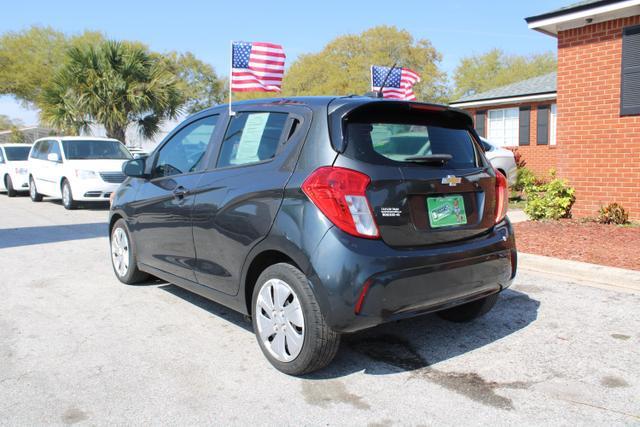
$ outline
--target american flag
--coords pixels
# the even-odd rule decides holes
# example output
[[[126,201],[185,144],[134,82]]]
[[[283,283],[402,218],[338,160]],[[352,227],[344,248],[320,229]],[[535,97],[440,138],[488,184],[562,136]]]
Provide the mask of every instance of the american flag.
[[[411,100],[415,100],[416,97],[413,91],[413,86],[420,81],[419,75],[415,72],[407,68],[394,68],[389,74],[382,92],[384,98]],[[372,91],[378,92],[391,67],[379,66],[372,65],[371,70],[371,79]]]
[[[232,42],[232,65],[231,88],[233,92],[261,91],[270,92],[279,92],[281,89],[282,80],[284,72],[285,54],[282,46],[276,44],[259,42]]]

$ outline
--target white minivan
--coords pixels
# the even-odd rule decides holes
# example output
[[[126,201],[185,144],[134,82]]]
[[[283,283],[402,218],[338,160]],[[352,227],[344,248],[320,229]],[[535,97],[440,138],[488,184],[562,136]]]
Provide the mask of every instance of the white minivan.
[[[28,179],[27,160],[31,148],[31,144],[0,144],[0,189],[7,192],[8,197],[15,197],[18,192],[26,192],[28,189]]]
[[[122,164],[133,157],[121,142],[115,139],[88,137],[48,137],[36,141],[30,153],[28,162],[29,176],[29,190],[31,199],[35,202],[41,201],[43,196],[48,196],[61,199],[66,210],[76,208],[77,202],[108,201],[111,194],[125,179],[122,169]]]

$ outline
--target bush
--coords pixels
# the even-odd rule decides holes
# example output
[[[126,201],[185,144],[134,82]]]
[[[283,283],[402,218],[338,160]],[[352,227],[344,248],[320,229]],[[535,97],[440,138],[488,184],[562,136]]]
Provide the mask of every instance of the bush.
[[[525,191],[526,193],[526,189],[541,183],[540,181],[534,174],[530,169],[524,167],[517,169],[517,175],[515,184],[512,186],[513,190],[520,192]]]
[[[600,208],[597,220],[599,223],[606,224],[616,224],[620,225],[628,223],[628,214],[624,208],[619,204],[614,202]]]
[[[571,187],[563,180],[555,178],[555,172],[552,170],[551,179],[548,183],[536,184],[524,188],[527,193],[527,202],[524,211],[532,220],[549,219],[556,220],[562,218],[569,218],[571,215],[571,208],[575,200],[575,190]]]

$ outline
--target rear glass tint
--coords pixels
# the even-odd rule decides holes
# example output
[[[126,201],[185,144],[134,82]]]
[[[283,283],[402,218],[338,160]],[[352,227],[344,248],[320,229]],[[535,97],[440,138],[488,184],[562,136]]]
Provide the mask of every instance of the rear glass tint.
[[[446,165],[451,168],[473,168],[477,166],[477,158],[472,137],[467,129],[451,128],[428,124],[370,122],[349,122],[347,126],[347,149],[346,154],[361,160],[374,163],[387,163],[391,162],[416,163],[407,161],[408,157],[418,157],[439,154],[447,154],[453,157]]]

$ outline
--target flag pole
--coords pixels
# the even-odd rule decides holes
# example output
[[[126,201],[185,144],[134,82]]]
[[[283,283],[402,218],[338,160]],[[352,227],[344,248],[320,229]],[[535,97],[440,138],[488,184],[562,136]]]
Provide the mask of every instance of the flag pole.
[[[229,111],[229,115],[230,117],[234,115],[235,114],[232,110],[232,83],[233,79],[232,75],[233,71],[233,40],[231,40],[230,43],[230,61],[229,88],[229,101],[228,105]]]

